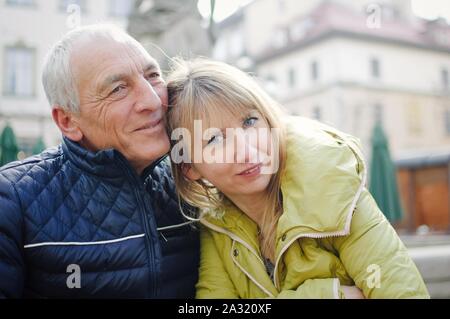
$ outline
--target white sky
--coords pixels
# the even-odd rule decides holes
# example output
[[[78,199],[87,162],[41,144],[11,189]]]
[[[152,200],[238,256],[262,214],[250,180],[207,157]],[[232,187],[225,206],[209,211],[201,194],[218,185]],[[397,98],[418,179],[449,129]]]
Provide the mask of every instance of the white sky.
[[[216,0],[215,15],[215,20],[220,21],[224,19],[230,15],[239,8],[239,6],[243,5],[254,0]],[[199,10],[203,17],[209,17],[210,11],[210,0],[199,0],[198,5]]]
[[[412,5],[414,13],[425,18],[432,19],[436,18],[440,16],[445,18],[450,22],[450,1],[446,0],[412,0]]]
[[[450,0],[412,0],[412,5],[414,13],[425,18],[431,19],[435,18],[439,16],[445,17],[450,22]],[[220,21],[224,19],[235,11],[239,6],[247,3],[253,0],[216,0],[215,20]],[[209,17],[210,4],[210,0],[200,0],[198,5],[200,13],[205,17]]]

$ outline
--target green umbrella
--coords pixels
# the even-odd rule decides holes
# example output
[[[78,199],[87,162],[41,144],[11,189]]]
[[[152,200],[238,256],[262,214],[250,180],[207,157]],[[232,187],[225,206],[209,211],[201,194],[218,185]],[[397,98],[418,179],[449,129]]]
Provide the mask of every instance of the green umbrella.
[[[37,142],[33,147],[32,151],[33,155],[39,154],[45,150],[46,148],[45,144],[42,138],[43,137],[40,137]]]
[[[6,165],[7,163],[12,162],[17,160],[18,148],[16,141],[15,135],[11,127],[7,124],[2,133],[0,137],[0,166]]]
[[[370,183],[369,188],[380,209],[391,223],[399,221],[402,217],[402,213],[396,177],[396,170],[390,156],[390,153],[387,139],[383,131],[381,124],[377,123],[374,128],[372,138],[372,157],[370,173]]]

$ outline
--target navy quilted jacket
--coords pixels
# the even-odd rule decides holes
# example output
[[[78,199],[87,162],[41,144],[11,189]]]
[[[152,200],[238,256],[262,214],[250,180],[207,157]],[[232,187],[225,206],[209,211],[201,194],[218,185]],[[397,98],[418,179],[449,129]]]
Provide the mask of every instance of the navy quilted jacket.
[[[65,298],[75,297],[90,298],[193,298],[198,274],[199,243],[197,230],[186,224],[179,211],[168,161],[161,160],[146,169],[142,175],[138,176],[124,157],[118,151],[110,150],[92,153],[65,138],[62,145],[21,162],[12,163],[0,169],[0,297]]]

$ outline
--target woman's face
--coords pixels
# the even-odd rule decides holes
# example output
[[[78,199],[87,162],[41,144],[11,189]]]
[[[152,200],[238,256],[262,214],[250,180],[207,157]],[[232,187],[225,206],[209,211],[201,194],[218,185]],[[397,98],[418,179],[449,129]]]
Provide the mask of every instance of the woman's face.
[[[203,179],[212,184],[229,198],[245,195],[254,195],[264,192],[267,188],[273,173],[269,168],[273,165],[271,154],[279,154],[273,151],[272,133],[268,124],[264,117],[258,111],[252,111],[239,118],[234,116],[224,117],[211,122],[210,126],[202,129],[202,163],[195,162],[187,167],[186,176],[192,180]]]

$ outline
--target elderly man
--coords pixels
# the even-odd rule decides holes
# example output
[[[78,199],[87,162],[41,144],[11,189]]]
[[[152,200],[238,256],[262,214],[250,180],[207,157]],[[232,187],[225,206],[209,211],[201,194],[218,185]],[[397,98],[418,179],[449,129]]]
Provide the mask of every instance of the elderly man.
[[[164,118],[167,108],[167,90],[158,65],[138,42],[123,32],[107,26],[98,25],[77,29],[67,34],[50,52],[43,72],[43,84],[52,109],[52,115],[63,136],[63,144],[24,161],[10,164],[0,170],[0,297],[117,298],[193,298],[198,272],[198,235],[191,225],[184,220],[181,215],[166,155],[170,145],[165,129]]]

